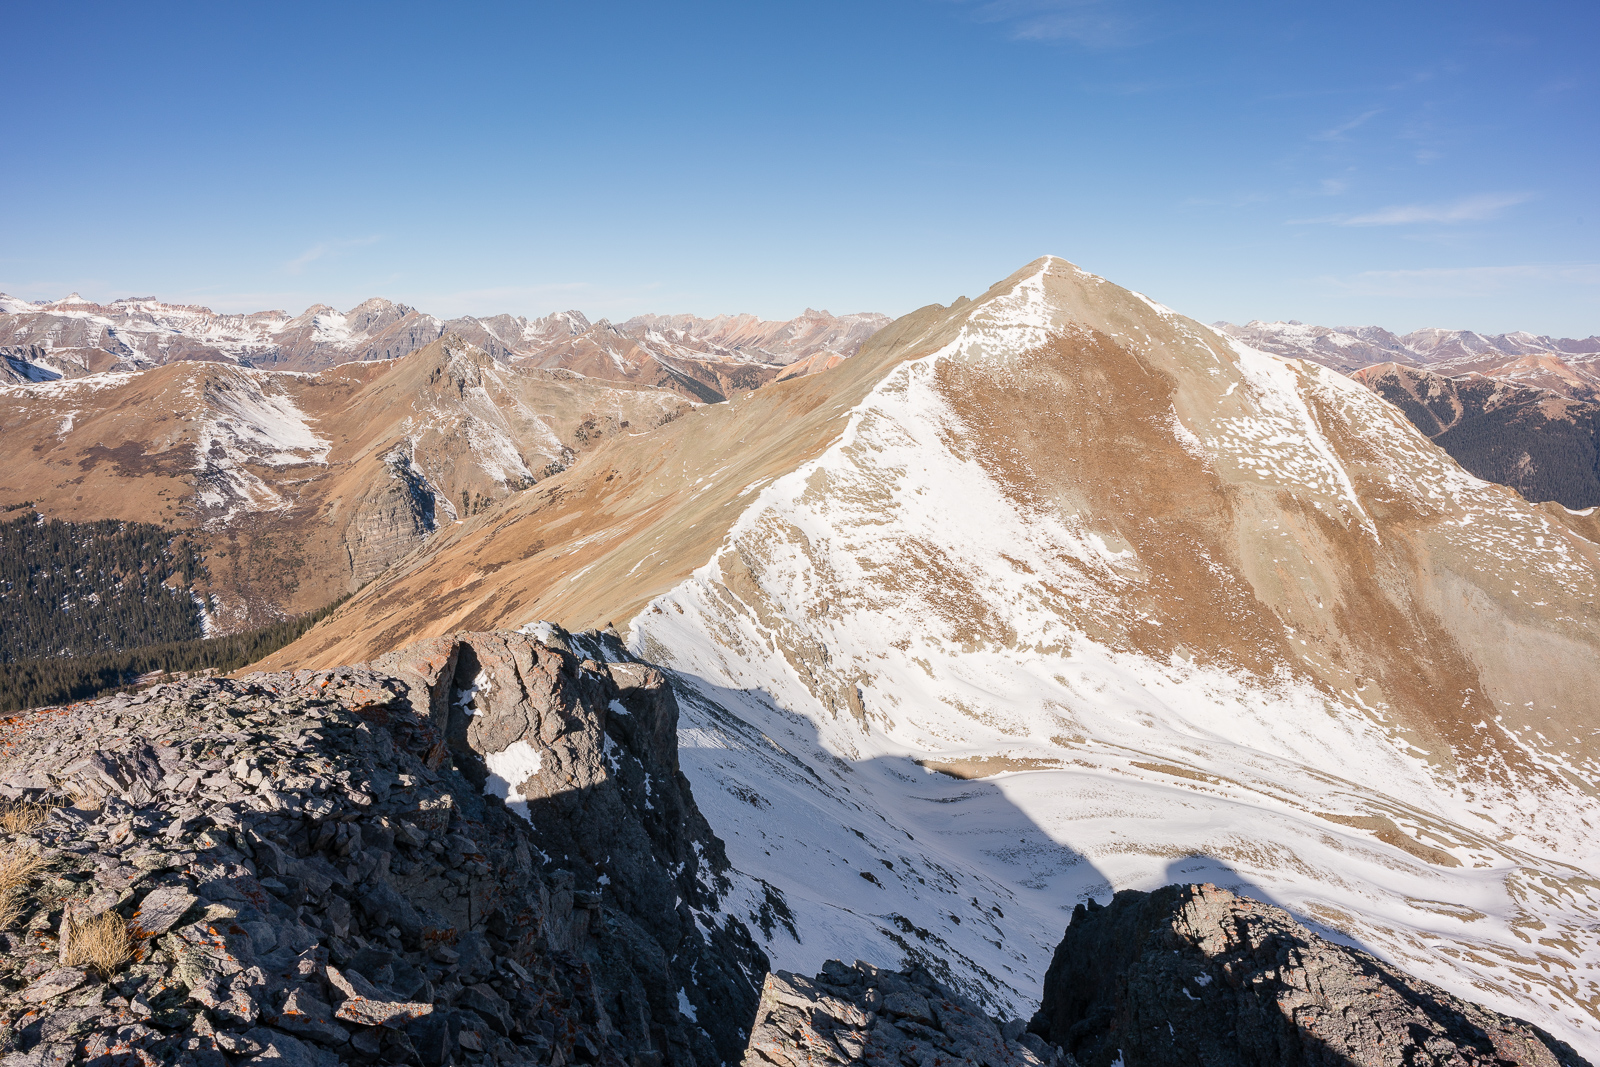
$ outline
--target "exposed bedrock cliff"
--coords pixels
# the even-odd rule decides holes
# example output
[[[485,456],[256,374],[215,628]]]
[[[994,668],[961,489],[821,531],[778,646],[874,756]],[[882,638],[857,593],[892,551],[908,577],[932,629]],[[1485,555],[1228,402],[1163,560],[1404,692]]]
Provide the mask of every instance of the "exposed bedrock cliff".
[[[1043,1006],[1030,1023],[993,1017],[916,966],[895,973],[858,960],[852,967],[830,960],[813,980],[780,970],[766,977],[743,1067],[1294,1067],[1587,1067],[1573,1050],[1530,1024],[1477,1007],[1394,970],[1363,952],[1327,943],[1295,922],[1285,911],[1208,885],[1173,885],[1151,893],[1119,892],[1108,907],[1079,907],[1046,976]]]
[[[0,822],[0,1019],[5,1067],[68,1063],[329,1066],[338,1063],[610,1065],[616,1067],[712,1067],[742,1056],[766,961],[738,920],[718,914],[726,861],[676,770],[676,703],[657,671],[637,663],[599,664],[581,655],[581,640],[552,632],[544,643],[522,634],[462,634],[429,642],[362,667],[174,684],[7,721],[0,776],[8,816]],[[126,935],[130,960],[104,948]]]
[[[358,586],[367,583],[389,566],[420,546],[445,518],[439,497],[403,445],[389,451],[382,460],[389,477],[376,479],[359,499],[342,534],[342,541],[348,557],[351,581]]]
[[[1586,1067],[1587,1062],[1566,1045],[1531,1024],[1467,1003],[1429,984],[1400,973],[1367,953],[1328,942],[1305,928],[1280,908],[1243,898],[1212,885],[1171,885],[1150,893],[1122,891],[1106,907],[1079,905],[1045,976],[1042,1005],[1028,1029],[1076,1058],[1083,1067],[1193,1067],[1380,1067],[1407,1065]]]
[[[939,982],[924,969],[914,966],[896,973],[859,960],[850,967],[831,959],[813,980],[782,970],[767,975],[743,1067],[815,1067],[862,1064],[872,1067],[1077,1067],[1073,1060],[1026,1030],[1024,1021],[992,1019],[980,1006]]]
[[[570,635],[551,629],[543,642],[517,632],[463,633],[423,642],[375,661],[374,668],[406,681],[412,707],[425,706],[464,776],[528,820],[542,861],[580,873],[584,889],[601,891],[609,906],[594,963],[629,1004],[626,1025],[649,1029],[657,1019],[698,1021],[696,1025],[678,1024],[692,1043],[703,1030],[714,1046],[695,1050],[701,1062],[733,1061],[742,1053],[766,960],[738,918],[720,914],[730,868],[724,849],[699,811],[677,761],[677,702],[662,672],[632,659],[614,635]]]

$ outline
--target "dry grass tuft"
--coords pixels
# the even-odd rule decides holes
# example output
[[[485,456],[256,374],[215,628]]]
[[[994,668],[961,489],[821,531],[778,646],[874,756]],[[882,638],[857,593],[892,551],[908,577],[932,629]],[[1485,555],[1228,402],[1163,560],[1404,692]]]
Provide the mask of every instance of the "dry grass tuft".
[[[67,932],[68,943],[65,964],[69,966],[89,966],[100,974],[102,978],[108,978],[134,956],[134,944],[125,920],[113,910],[85,920],[68,917],[62,921],[71,927]]]
[[[12,801],[0,806],[0,828],[11,834],[28,834],[42,826],[54,805],[36,801]]]
[[[0,856],[0,929],[9,928],[22,914],[29,884],[47,865],[37,855],[16,851]]]

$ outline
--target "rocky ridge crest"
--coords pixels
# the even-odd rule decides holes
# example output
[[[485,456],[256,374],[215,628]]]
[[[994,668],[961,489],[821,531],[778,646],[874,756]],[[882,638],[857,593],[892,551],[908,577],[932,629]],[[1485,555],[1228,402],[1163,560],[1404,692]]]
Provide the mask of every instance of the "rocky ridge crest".
[[[919,966],[893,972],[859,960],[851,967],[831,959],[813,980],[780,969],[766,977],[743,1067],[808,1067],[819,1064],[865,1064],[874,1067],[1075,1067],[1077,1062],[1026,1029],[1023,1019],[1003,1021],[987,1016],[982,1007],[936,980]]]
[[[13,803],[3,853],[18,875],[5,887],[17,909],[0,938],[0,1008],[7,1067],[74,1063],[329,1065],[336,1063],[593,1063],[616,1067],[719,1064],[741,1054],[766,961],[736,918],[717,920],[719,876],[728,866],[676,768],[676,704],[660,673],[635,662],[603,666],[581,654],[583,640],[554,630],[542,641],[520,634],[458,634],[388,656],[382,665],[172,684],[9,720],[0,789]],[[486,724],[500,744],[538,742],[548,773],[528,775],[514,804],[483,791]],[[80,932],[107,927],[130,932],[130,960],[85,953]],[[508,726],[515,711],[534,732],[518,734]]]

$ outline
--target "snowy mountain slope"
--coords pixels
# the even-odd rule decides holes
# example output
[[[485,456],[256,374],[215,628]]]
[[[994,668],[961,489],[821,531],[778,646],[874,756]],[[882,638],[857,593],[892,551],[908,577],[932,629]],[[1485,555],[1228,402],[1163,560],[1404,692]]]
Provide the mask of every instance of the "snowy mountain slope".
[[[783,889],[802,937],[769,936],[775,965],[804,971],[850,946],[903,946],[949,966],[956,980],[1018,1006],[1032,996],[1071,907],[1085,896],[1179,880],[1210,880],[1260,893],[1446,987],[1536,1021],[1593,1053],[1599,957],[1594,717],[1596,546],[1559,516],[1467,475],[1377,397],[1339,375],[1249,349],[1059,260],[1040,261],[952,316],[961,334],[934,354],[895,366],[856,409],[837,444],[762,488],[708,564],[633,620],[635,650],[674,669],[686,689],[682,760],[736,867]]]
[[[1085,896],[1191,878],[1244,887],[1470,998],[1528,1017],[1592,1051],[1597,1005],[1595,748],[1598,522],[1476,480],[1367,389],[1326,369],[1252,350],[1060,260],[1043,259],[972,301],[925,308],[888,326],[835,368],[703,408],[645,435],[618,434],[494,513],[443,531],[268,665],[322,666],[356,661],[421,636],[552,619],[571,629],[624,622],[637,653],[675,669],[683,704],[682,765],[745,880],[740,915],[761,929],[775,965],[813,973],[827,956],[920,954],[968,989],[1016,1009],[1031,1001],[1071,907]],[[772,905],[762,881],[782,889],[790,915]]]

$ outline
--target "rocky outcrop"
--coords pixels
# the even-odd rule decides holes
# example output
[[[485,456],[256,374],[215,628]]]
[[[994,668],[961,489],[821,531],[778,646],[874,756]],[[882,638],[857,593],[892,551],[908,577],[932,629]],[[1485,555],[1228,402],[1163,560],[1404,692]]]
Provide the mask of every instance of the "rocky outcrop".
[[[727,865],[675,766],[675,700],[657,672],[635,662],[602,667],[567,649],[579,641],[554,631],[546,644],[521,634],[462,634],[389,656],[383,665],[168,685],[7,721],[0,790],[7,797],[1,857],[0,1016],[6,1067],[74,1063],[303,1064],[592,1063],[618,1067],[707,1067],[738,1058],[766,963],[737,919],[719,915],[719,883]],[[504,751],[528,752],[507,790]]]
[[[576,872],[581,899],[605,899],[608,905],[591,962],[616,997],[615,1023],[639,1041],[666,1022],[680,1027],[698,1062],[733,1062],[744,1048],[765,960],[740,919],[722,912],[720,901],[731,887],[725,850],[694,803],[690,785],[678,767],[676,699],[664,674],[632,657],[613,633],[570,634],[550,626],[541,641],[520,633],[459,634],[420,643],[373,664],[408,685],[410,706],[427,709],[432,724],[446,740],[461,774],[527,820],[543,864]],[[782,910],[780,896],[769,905]]]
[[[979,1005],[947,988],[918,967],[895,973],[858,960],[852,968],[836,960],[826,963],[814,980],[781,970],[767,975],[743,1067],[811,1067],[818,1064],[863,1064],[878,1067],[1074,1067],[1074,1061],[1025,1028],[1023,1020],[1000,1021],[987,1016]]]
[[[358,587],[367,583],[389,566],[417,548],[439,525],[445,505],[412,457],[408,441],[388,451],[382,458],[390,478],[374,482],[355,507],[342,536],[349,561],[351,581]]]
[[[1535,1026],[1462,1001],[1436,987],[1401,974],[1365,952],[1330,943],[1307,930],[1284,911],[1210,885],[1171,886],[1149,893],[1122,891],[1107,906],[1079,905],[1045,976],[1043,1003],[1028,1029],[1071,1054],[1085,1067],[1125,1064],[1129,1067],[1286,1067],[1317,1064],[1374,1065],[1426,1064],[1567,1067],[1587,1064],[1573,1050]]]

